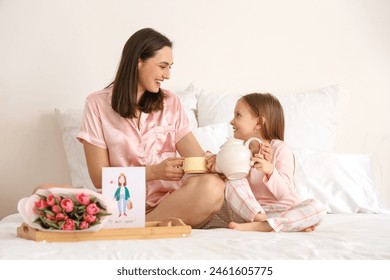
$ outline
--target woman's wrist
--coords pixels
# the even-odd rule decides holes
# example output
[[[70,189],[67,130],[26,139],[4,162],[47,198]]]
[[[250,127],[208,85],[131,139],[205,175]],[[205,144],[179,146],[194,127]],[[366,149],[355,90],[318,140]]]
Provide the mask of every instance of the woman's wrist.
[[[147,166],[145,166],[145,176],[146,182],[157,179],[155,178],[154,177],[153,166],[149,165]]]

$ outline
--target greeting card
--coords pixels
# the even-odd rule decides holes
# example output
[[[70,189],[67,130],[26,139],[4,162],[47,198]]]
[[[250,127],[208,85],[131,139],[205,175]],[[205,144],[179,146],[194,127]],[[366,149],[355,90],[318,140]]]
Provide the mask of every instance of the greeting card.
[[[116,204],[111,215],[103,228],[122,228],[145,227],[145,195],[146,191],[145,180],[145,167],[104,167],[102,173],[102,193],[107,199],[111,199],[112,203]]]

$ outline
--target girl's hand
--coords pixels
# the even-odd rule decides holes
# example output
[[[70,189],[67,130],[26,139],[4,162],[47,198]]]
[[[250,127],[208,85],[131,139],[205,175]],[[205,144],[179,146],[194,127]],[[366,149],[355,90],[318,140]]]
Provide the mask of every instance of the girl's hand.
[[[207,168],[210,172],[215,173],[216,171],[216,155],[209,152],[206,152],[205,156],[206,160],[206,164]]]
[[[260,152],[261,148],[261,146],[259,142],[255,141],[251,141],[250,145],[249,143],[249,148],[252,154],[253,155],[258,154]]]
[[[266,160],[262,154],[257,154],[250,159],[254,162],[253,165],[257,170],[261,170],[269,179],[272,174],[274,169],[274,168],[273,164],[270,161]]]
[[[213,173],[217,173],[216,168],[216,155],[209,152],[207,152],[205,156],[206,158],[206,165],[209,172]],[[220,173],[218,173],[218,175],[223,181],[226,178],[224,174]]]
[[[152,166],[150,166],[149,170],[153,173],[147,176],[149,180],[153,180],[158,179],[170,181],[178,181],[183,177],[184,173],[183,168],[184,158],[167,158],[160,163],[156,165]]]
[[[266,161],[271,162],[272,162],[273,155],[273,151],[271,146],[270,143],[262,143],[260,153]]]
[[[261,154],[264,158],[266,160],[270,162],[272,161],[273,151],[271,146],[270,143],[262,143],[261,145],[256,141],[252,141],[249,146],[250,151],[251,149],[252,155]]]

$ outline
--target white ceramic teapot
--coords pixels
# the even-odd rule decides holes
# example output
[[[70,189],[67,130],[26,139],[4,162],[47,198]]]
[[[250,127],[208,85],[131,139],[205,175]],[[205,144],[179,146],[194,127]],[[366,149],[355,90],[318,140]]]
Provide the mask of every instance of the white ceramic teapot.
[[[216,157],[216,171],[219,173],[223,173],[229,180],[233,180],[245,178],[247,176],[251,166],[251,160],[252,154],[249,148],[250,143],[254,140],[259,142],[261,146],[261,140],[255,137],[250,138],[245,142],[242,140],[232,137],[220,147],[221,148]]]

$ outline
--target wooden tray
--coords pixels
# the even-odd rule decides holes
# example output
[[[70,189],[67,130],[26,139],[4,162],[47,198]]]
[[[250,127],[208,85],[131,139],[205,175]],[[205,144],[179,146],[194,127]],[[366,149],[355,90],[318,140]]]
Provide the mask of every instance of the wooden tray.
[[[182,220],[175,218],[170,218],[161,222],[158,221],[154,222],[146,222],[146,226],[143,228],[121,228],[103,229],[99,231],[93,232],[71,231],[73,232],[58,232],[42,231],[32,228],[24,223],[17,228],[17,236],[28,240],[52,242],[69,242],[93,240],[117,240],[140,239],[172,238],[187,237],[191,235],[191,227],[183,223]]]

